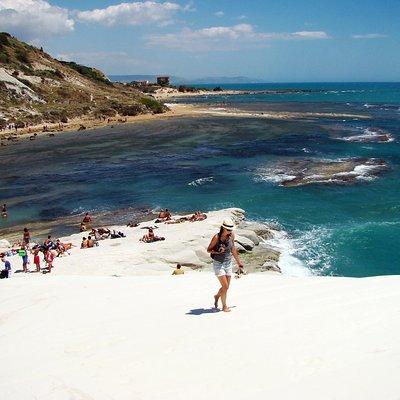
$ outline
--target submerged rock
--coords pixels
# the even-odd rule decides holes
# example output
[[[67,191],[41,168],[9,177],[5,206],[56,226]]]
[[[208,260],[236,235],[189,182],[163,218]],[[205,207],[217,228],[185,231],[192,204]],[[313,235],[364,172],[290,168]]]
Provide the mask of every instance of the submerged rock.
[[[390,168],[385,160],[373,158],[348,158],[346,159],[331,160],[317,159],[297,159],[281,162],[272,167],[262,169],[258,172],[261,180],[278,182],[281,186],[292,187],[313,184],[352,184],[361,181],[372,180]]]
[[[344,141],[352,142],[369,143],[386,143],[394,141],[393,136],[389,133],[379,128],[368,128],[364,129],[362,133],[354,135],[336,137],[336,139]]]

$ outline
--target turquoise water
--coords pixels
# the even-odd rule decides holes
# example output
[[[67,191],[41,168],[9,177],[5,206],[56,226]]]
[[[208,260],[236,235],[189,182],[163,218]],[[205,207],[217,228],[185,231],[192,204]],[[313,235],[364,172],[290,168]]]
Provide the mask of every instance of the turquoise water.
[[[331,86],[303,84],[302,88],[312,87],[316,92],[272,95],[221,96],[190,100],[210,103],[218,107],[257,111],[280,110],[307,112],[331,111],[367,115],[370,119],[346,118],[335,119],[315,118],[283,121],[226,116],[183,118],[124,125],[80,133],[66,133],[54,138],[46,138],[0,148],[1,190],[0,202],[6,202],[10,210],[10,219],[1,222],[3,227],[31,221],[51,219],[86,211],[110,210],[131,207],[169,208],[175,211],[209,210],[234,206],[244,208],[250,218],[275,222],[291,235],[289,246],[291,254],[314,273],[348,276],[365,276],[400,273],[399,255],[400,217],[400,149],[398,140],[400,132],[400,84],[331,84],[338,93],[322,94],[334,90]],[[291,188],[280,186],[274,171],[281,161],[304,159],[324,159],[335,160],[349,157],[363,157],[382,158],[390,165],[390,170],[375,178],[365,175],[352,185],[318,184]],[[389,133],[394,140],[387,143],[366,143],[340,140],[350,136],[365,135],[365,129]]]

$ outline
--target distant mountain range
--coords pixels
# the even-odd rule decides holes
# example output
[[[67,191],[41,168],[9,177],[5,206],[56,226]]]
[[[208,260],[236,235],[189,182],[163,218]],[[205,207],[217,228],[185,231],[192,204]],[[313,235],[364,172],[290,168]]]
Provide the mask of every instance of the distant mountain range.
[[[174,76],[170,76],[170,80],[172,84],[182,84],[187,85],[192,84],[231,84],[254,83],[263,83],[264,81],[259,79],[251,78],[244,76],[240,76],[230,77],[226,76],[208,77],[198,78],[194,79],[190,79]],[[156,82],[157,75],[109,75],[109,80],[116,82],[146,81],[147,80],[151,82]]]

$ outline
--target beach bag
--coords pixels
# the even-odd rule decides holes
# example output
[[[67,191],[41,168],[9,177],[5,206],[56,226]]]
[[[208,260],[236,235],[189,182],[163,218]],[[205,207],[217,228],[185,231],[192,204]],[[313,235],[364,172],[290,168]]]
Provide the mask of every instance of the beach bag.
[[[8,278],[9,271],[7,270],[2,270],[0,273],[0,279],[4,279]]]

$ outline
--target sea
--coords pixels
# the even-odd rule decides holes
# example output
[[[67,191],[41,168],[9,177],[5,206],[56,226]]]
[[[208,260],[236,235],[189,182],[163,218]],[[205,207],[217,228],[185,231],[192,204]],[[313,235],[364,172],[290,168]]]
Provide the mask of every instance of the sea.
[[[8,203],[9,217],[0,221],[0,239],[13,227],[77,216],[87,211],[94,213],[167,208],[175,212],[207,211],[230,207],[244,208],[248,219],[268,222],[282,230],[274,243],[283,249],[282,265],[284,273],[291,275],[324,275],[362,277],[400,273],[400,83],[287,83],[279,84],[202,85],[208,88],[239,89],[247,93],[227,96],[222,92],[212,96],[195,96],[168,100],[169,104],[183,102],[210,107],[215,111],[214,115],[199,115],[116,125],[90,131],[65,133],[54,137],[41,137],[34,141],[23,141],[0,148],[0,204]],[[315,167],[345,160],[362,160],[353,170],[320,182]],[[306,184],[290,187],[282,184],[294,174],[305,175],[310,165],[314,165],[314,174]],[[264,116],[272,112],[295,113],[296,117],[284,119],[271,119]],[[368,165],[368,160],[379,160],[387,166],[379,172]],[[63,233],[61,223],[50,228],[55,235]]]

